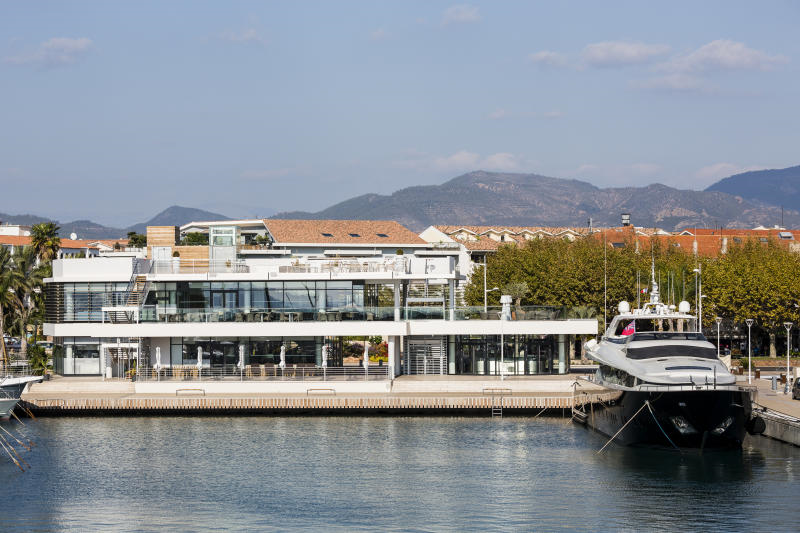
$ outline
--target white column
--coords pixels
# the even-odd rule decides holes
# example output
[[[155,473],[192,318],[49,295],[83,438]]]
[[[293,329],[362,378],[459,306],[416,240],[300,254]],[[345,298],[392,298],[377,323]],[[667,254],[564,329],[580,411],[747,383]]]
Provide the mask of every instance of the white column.
[[[401,299],[400,296],[402,286],[399,280],[394,282],[394,321],[400,321],[401,317],[400,310],[400,303]]]
[[[453,279],[448,280],[449,296],[449,317],[450,321],[455,320],[455,280]]]
[[[395,367],[397,359],[398,359],[395,352],[396,346],[396,341],[395,343],[396,336],[389,335],[387,341],[388,363],[388,367],[389,379],[394,379],[395,375]]]
[[[561,334],[563,335],[558,335],[558,357],[559,355],[558,364],[558,374],[566,374],[566,356],[565,335]]]

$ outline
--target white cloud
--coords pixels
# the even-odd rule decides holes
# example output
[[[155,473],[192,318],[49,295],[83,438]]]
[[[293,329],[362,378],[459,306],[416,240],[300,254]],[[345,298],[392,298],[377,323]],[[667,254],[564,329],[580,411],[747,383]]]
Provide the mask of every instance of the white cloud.
[[[487,156],[480,164],[480,168],[491,171],[493,170],[504,171],[511,171],[518,170],[520,166],[519,158],[512,153],[498,153]]]
[[[614,67],[648,63],[669,52],[670,47],[662,44],[650,44],[638,42],[611,41],[588,44],[582,52],[582,57],[587,64],[597,67]]]
[[[382,28],[378,28],[370,32],[369,35],[370,40],[375,41],[386,39],[389,35],[387,31]]]
[[[220,36],[225,40],[236,43],[254,43],[263,45],[267,44],[267,39],[261,35],[261,33],[256,29],[252,27],[248,27],[237,31],[226,31]]]
[[[493,120],[504,119],[502,118],[507,118],[509,115],[507,111],[501,108],[499,108],[490,113],[489,112],[488,118]]]
[[[29,64],[40,65],[47,67],[54,67],[74,64],[84,56],[91,48],[93,44],[92,40],[87,38],[52,38],[40,44],[38,48],[32,52],[15,56],[6,57],[4,61],[11,64],[24,65]]]
[[[480,16],[477,7],[465,4],[449,6],[443,13],[442,20],[442,25],[447,25],[455,23],[465,23],[476,22],[480,20]]]
[[[538,65],[556,67],[560,67],[566,65],[566,57],[562,54],[553,51],[543,50],[529,55],[528,60]]]
[[[721,162],[703,167],[695,172],[695,177],[708,183],[715,182],[723,178],[733,175],[756,170],[762,170],[768,167],[758,166],[742,166],[731,163]]]
[[[762,51],[747,47],[744,43],[721,39],[708,43],[689,53],[675,58],[659,67],[664,70],[687,72],[699,72],[711,70],[768,70],[779,64],[787,63],[788,58],[780,55],[770,55]]]
[[[631,82],[633,86],[638,88],[647,89],[678,91],[698,91],[709,92],[713,90],[713,86],[705,80],[690,74],[676,72],[660,76],[656,76],[643,80]]]
[[[476,169],[480,158],[478,154],[463,150],[462,150],[449,156],[436,157],[433,161],[433,166],[436,170],[445,171],[451,171],[471,169]]]

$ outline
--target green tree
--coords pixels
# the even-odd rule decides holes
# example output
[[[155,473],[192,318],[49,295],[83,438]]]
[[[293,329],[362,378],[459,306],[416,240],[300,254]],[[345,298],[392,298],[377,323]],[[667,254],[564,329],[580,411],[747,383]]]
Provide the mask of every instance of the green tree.
[[[53,222],[43,222],[32,226],[31,231],[31,245],[40,261],[45,262],[51,261],[56,257],[61,244],[58,234],[60,227]]]
[[[129,241],[128,246],[132,248],[143,248],[147,246],[147,240],[146,235],[139,234],[133,231],[127,233],[127,237]]]
[[[16,297],[13,302],[13,322],[21,340],[21,352],[27,353],[28,344],[27,331],[33,317],[43,311],[43,281],[51,272],[50,263],[40,263],[35,249],[32,247],[18,248],[13,256],[13,269],[17,272],[16,283],[13,289]]]
[[[3,336],[6,332],[5,323],[6,312],[18,306],[18,299],[16,290],[23,281],[19,270],[14,267],[14,263],[11,252],[8,248],[0,246],[0,351],[0,362],[4,365],[8,363],[9,359],[6,344]]]
[[[184,238],[181,241],[181,245],[189,246],[204,245],[208,245],[209,241],[209,235],[206,233],[196,232],[192,232],[186,234]]]
[[[783,321],[800,322],[800,314],[795,304],[800,301],[800,286],[796,283],[800,276],[800,256],[772,242],[765,244],[752,240],[731,248],[728,253],[714,261],[706,261],[703,265],[703,291],[707,297],[704,303],[704,323],[709,326],[713,323],[714,316],[722,316],[741,323],[750,318],[770,336],[769,355],[776,357],[776,336],[784,332]]]

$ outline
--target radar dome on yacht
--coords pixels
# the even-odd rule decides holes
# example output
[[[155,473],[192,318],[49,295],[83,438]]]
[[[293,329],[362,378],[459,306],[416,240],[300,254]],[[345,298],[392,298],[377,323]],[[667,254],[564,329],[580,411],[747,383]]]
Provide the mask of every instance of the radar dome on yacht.
[[[681,301],[678,307],[678,311],[681,313],[689,313],[691,309],[689,302],[685,301]]]
[[[621,301],[618,306],[619,313],[621,314],[625,314],[630,312],[630,304],[626,301]]]

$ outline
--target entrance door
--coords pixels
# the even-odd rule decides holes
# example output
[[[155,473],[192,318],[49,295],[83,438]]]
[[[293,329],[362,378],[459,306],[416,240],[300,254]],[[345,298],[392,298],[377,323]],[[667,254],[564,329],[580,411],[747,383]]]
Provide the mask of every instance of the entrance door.
[[[443,375],[447,374],[447,367],[445,343],[443,338],[439,337],[432,339],[415,339],[409,340],[406,350],[406,356],[408,359],[408,372],[411,374],[430,375]]]

